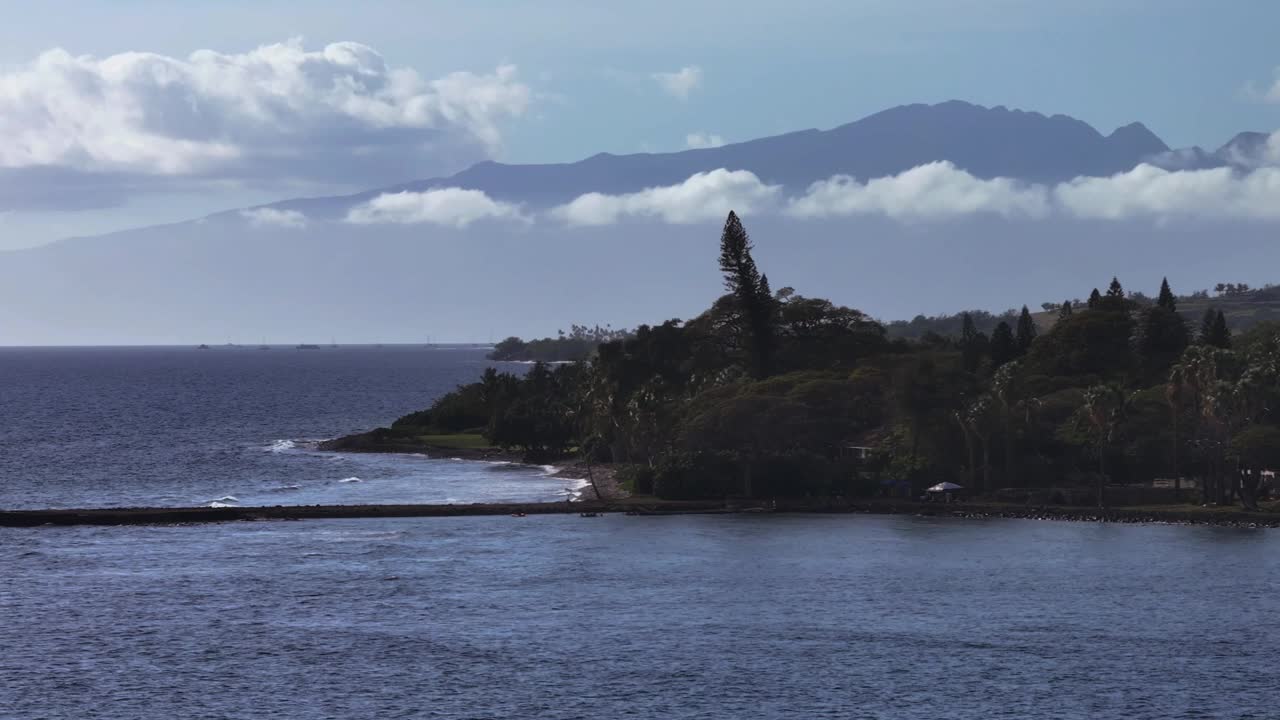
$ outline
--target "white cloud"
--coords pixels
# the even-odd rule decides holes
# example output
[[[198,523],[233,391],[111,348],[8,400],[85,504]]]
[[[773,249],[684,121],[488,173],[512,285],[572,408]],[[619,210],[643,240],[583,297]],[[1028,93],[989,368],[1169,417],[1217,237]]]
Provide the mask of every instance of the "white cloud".
[[[692,149],[714,148],[723,146],[726,143],[720,135],[700,132],[691,133],[686,136],[686,147]]]
[[[262,207],[240,211],[240,215],[248,221],[253,227],[276,227],[298,229],[305,227],[307,223],[306,215],[296,210],[283,210],[266,207]]]
[[[1244,173],[1227,168],[1172,171],[1145,164],[1111,177],[1084,177],[1052,186],[1029,184],[1006,178],[980,179],[944,161],[920,166],[899,174],[862,182],[842,174],[812,184],[803,194],[784,200],[780,186],[767,185],[751,172],[720,169],[694,175],[680,183],[619,195],[588,193],[550,211],[551,216],[570,225],[608,225],[632,218],[655,218],[668,223],[680,224],[718,218],[731,209],[743,212],[781,212],[800,219],[865,215],[878,215],[901,221],[940,221],[984,214],[1014,219],[1163,220],[1174,218],[1228,220],[1280,220],[1280,167],[1263,167]]]
[[[588,193],[552,210],[551,215],[571,225],[606,225],[631,217],[652,217],[671,223],[682,224],[723,217],[730,210],[746,213],[768,209],[775,205],[781,188],[763,183],[755,174],[744,170],[732,171],[721,169],[695,174],[679,184],[650,188],[634,193],[615,195]]]
[[[245,182],[284,181],[362,182],[403,177],[404,170],[438,162],[453,167],[490,155],[501,143],[501,122],[522,114],[531,102],[531,90],[519,81],[514,66],[503,66],[488,74],[458,72],[427,80],[414,69],[390,66],[373,48],[343,41],[310,52],[297,39],[233,55],[202,49],[183,59],[145,52],[127,52],[107,57],[75,56],[61,49],[49,50],[28,64],[0,70],[0,169],[7,178],[88,175],[119,186],[119,180],[196,178]]]
[[[1251,81],[1243,88],[1243,95],[1247,98],[1254,100],[1270,103],[1280,103],[1280,67],[1273,72],[1273,80],[1265,87],[1259,88],[1257,84]]]
[[[686,66],[675,72],[665,72],[653,73],[651,76],[665,92],[682,100],[686,100],[692,91],[701,86],[703,73],[699,66]]]
[[[897,219],[940,219],[977,213],[992,213],[1007,217],[1043,217],[1049,210],[1048,194],[1044,186],[1028,185],[1004,178],[983,180],[957,168],[951,162],[935,162],[913,168],[897,175],[874,179],[863,184],[850,176],[840,175],[813,184],[803,196],[790,200],[787,213],[799,217],[814,217],[877,214]]]
[[[478,220],[497,219],[528,221],[517,205],[495,200],[482,191],[451,187],[418,192],[385,193],[350,210],[346,218],[347,222],[359,224],[393,223],[400,224],[426,223],[463,228]]]
[[[1224,160],[1235,166],[1249,169],[1261,167],[1280,166],[1280,131],[1276,131],[1257,142],[1248,141],[1240,142],[1234,141],[1227,147]]]
[[[1161,219],[1176,217],[1226,219],[1280,219],[1280,168],[1264,167],[1245,173],[1236,172],[1229,168],[1171,171],[1143,163],[1133,170],[1108,177],[1079,178],[1059,185],[1054,189],[1054,199],[1064,212],[1075,217],[1114,220],[1138,217]]]

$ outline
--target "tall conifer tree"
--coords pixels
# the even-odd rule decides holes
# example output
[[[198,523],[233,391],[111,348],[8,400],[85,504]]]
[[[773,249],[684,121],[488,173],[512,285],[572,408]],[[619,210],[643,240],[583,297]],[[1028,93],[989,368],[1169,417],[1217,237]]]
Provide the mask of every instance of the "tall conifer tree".
[[[1001,321],[993,331],[990,344],[992,365],[996,369],[1016,358],[1018,354],[1018,348],[1013,330],[1007,322]]]
[[[1087,301],[1087,309],[1095,309],[1101,301],[1101,295],[1096,287],[1094,288],[1091,293]]]
[[[1172,311],[1176,311],[1176,300],[1170,288],[1166,278],[1163,278],[1160,290],[1157,303],[1159,307]]]
[[[1197,339],[1200,344],[1212,344],[1211,339],[1213,335],[1213,328],[1216,320],[1217,312],[1215,308],[1211,307],[1206,309],[1201,321]]]
[[[1109,287],[1106,296],[1110,298],[1122,298],[1126,296],[1120,282],[1114,275]]]
[[[1231,348],[1231,334],[1225,319],[1223,312],[1219,310],[1216,315],[1212,325],[1208,344],[1218,348],[1227,349]]]
[[[1073,312],[1073,309],[1071,300],[1065,300],[1059,309],[1059,313],[1058,318],[1061,320],[1072,316]]]
[[[752,242],[735,212],[729,211],[721,237],[720,265],[726,288],[735,298],[744,322],[744,337],[742,343],[749,353],[752,373],[757,377],[767,377],[771,371],[775,342],[774,300],[768,293],[767,279],[761,276],[751,254]]]
[[[1029,311],[1027,306],[1023,305],[1016,329],[1016,342],[1019,355],[1024,354],[1029,350],[1037,335],[1037,327]]]
[[[962,314],[962,324],[960,344],[964,369],[968,372],[975,372],[979,366],[982,352],[980,336],[970,313],[966,312]]]

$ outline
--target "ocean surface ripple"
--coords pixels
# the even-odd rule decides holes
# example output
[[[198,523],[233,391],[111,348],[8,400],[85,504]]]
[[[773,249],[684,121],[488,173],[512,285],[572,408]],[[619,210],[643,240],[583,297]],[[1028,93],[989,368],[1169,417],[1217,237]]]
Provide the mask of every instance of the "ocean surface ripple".
[[[386,425],[401,415],[422,408],[458,384],[474,380],[491,364],[480,349],[354,346],[303,351],[220,346],[205,350],[190,348],[0,348],[0,509],[151,506],[407,503],[558,500],[576,483],[548,477],[546,469],[456,461],[446,458],[320,453],[306,442]],[[524,367],[508,366],[503,369],[523,373]]]
[[[1280,634],[1271,630],[1280,607],[1273,580],[1280,569],[1280,534],[1266,530],[857,516],[613,517],[589,519],[568,516],[238,523],[213,526],[1,529],[0,716],[18,718],[478,718],[639,718],[643,720],[711,718],[1062,719],[1275,718],[1274,668],[1280,665]]]

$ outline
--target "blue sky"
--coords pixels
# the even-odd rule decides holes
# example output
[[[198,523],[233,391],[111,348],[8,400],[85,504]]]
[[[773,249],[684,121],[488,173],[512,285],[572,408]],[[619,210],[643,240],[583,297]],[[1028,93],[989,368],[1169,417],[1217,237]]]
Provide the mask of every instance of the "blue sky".
[[[602,151],[620,153],[682,149],[693,132],[735,141],[810,127],[831,127],[897,104],[953,99],[1073,115],[1104,131],[1140,119],[1172,146],[1218,146],[1238,131],[1280,128],[1280,105],[1256,97],[1276,85],[1280,56],[1273,38],[1280,23],[1280,4],[1263,0],[1194,1],[1080,0],[1070,3],[999,0],[816,0],[781,3],[738,1],[612,3],[558,0],[543,2],[298,2],[188,0],[166,3],[129,0],[49,0],[39,3],[0,2],[0,11],[9,21],[0,26],[0,99],[7,93],[4,77],[53,48],[98,58],[141,51],[182,59],[203,48],[232,55],[298,37],[309,52],[345,40],[372,47],[392,68],[411,68],[427,83],[460,70],[482,76],[510,64],[527,95],[491,118],[496,136],[478,147],[476,126],[464,122],[468,153],[453,150],[419,165],[366,167],[353,182],[307,174],[312,168],[300,168],[287,178],[254,176],[262,167],[245,165],[236,174],[202,178],[200,187],[155,183],[90,207],[12,204],[0,214],[0,247],[20,247],[73,235],[182,219],[221,209],[321,191],[343,191],[402,180],[489,155],[511,162],[564,162]],[[696,68],[686,95],[666,91],[655,75]],[[167,179],[185,178],[183,168],[165,170]],[[322,138],[330,128],[311,128]]]

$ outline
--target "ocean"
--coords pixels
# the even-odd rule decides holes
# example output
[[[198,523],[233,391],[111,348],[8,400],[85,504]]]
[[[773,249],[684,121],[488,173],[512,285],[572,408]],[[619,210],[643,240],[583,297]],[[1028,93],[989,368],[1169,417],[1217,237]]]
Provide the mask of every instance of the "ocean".
[[[614,516],[557,516],[370,519],[165,526],[0,528],[0,717],[4,720],[330,718],[744,719],[819,718],[1076,720],[1276,717],[1274,670],[1280,663],[1279,615],[1280,531],[1231,528],[854,515]],[[563,499],[566,488],[539,469],[418,457],[332,455],[304,449],[305,442],[388,423],[486,368],[483,351],[406,348],[319,349],[0,349],[3,395],[0,507],[32,507],[283,502],[475,501],[489,499]]]
[[[263,351],[254,346],[218,346],[202,351],[193,347],[111,348],[0,348],[0,509],[153,506],[409,503],[555,500],[577,489],[580,483],[549,477],[545,468],[457,461],[446,457],[398,456],[317,452],[308,443],[390,424],[396,417],[428,406],[433,399],[462,383],[474,381],[490,364],[481,348],[359,346],[297,350],[290,346]],[[524,366],[503,364],[505,369],[520,373]]]

